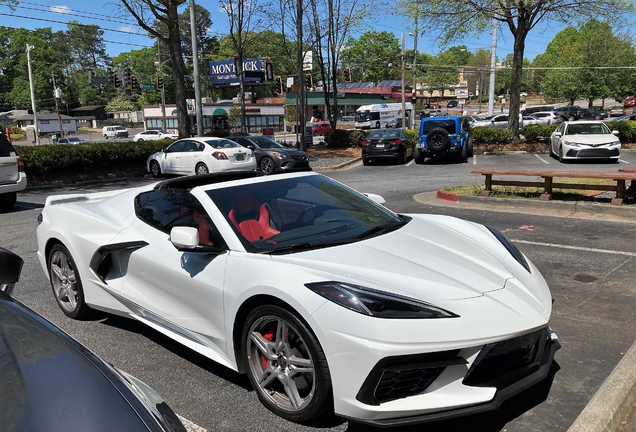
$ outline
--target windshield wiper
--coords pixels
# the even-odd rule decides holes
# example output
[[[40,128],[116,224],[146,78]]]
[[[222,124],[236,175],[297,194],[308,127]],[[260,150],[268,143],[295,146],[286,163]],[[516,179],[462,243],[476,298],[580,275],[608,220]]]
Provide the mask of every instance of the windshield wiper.
[[[366,238],[376,234],[384,234],[395,230],[405,225],[408,221],[401,221],[399,222],[393,222],[377,226],[370,229],[352,238],[352,240],[358,240]]]
[[[346,243],[338,242],[330,242],[328,243],[297,243],[289,245],[281,246],[262,251],[261,254],[274,254],[289,253],[297,251],[302,251],[313,250],[327,247],[338,246]]]

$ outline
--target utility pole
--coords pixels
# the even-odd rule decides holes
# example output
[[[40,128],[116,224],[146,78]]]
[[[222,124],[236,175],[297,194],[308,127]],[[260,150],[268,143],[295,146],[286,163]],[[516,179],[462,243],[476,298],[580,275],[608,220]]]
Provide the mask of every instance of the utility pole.
[[[198,57],[198,44],[196,34],[196,32],[195,1],[191,0],[190,5],[191,32],[192,40],[193,69],[194,79],[195,101],[197,128],[197,136],[202,137],[203,135],[203,122],[202,109],[201,94],[199,70]]]
[[[416,11],[414,21],[414,49],[413,72],[413,96],[414,94],[416,103],[417,103],[417,77],[416,73],[417,67],[417,46],[419,29],[418,24],[419,4],[419,0],[415,0],[416,7]],[[415,129],[415,122],[413,121],[415,113],[415,107],[413,107],[411,115],[413,126]]]
[[[58,91],[56,84],[55,77],[53,71],[51,73],[53,86],[54,88],[54,97],[56,110],[58,118],[58,122],[60,129],[61,138],[64,138],[64,134],[61,117],[58,105],[58,98],[60,95],[61,97],[61,91],[58,97]]]
[[[299,101],[299,113],[298,118],[299,126],[300,149],[304,151],[306,150],[306,128],[305,87],[303,65],[304,58],[303,47],[303,31],[302,27],[303,19],[303,4],[302,0],[297,0],[297,18],[296,22],[297,38],[297,59],[298,87],[297,98]]]
[[[30,50],[35,47],[27,44],[26,47],[28,67],[29,80],[31,101],[32,106],[34,127],[36,141],[36,145],[40,145],[39,133],[35,97],[32,73],[30,54]]]
[[[494,18],[492,21],[492,35],[491,58],[490,72],[489,93],[489,100],[488,111],[489,115],[493,115],[494,113],[495,86],[496,64],[497,33],[498,27],[498,23]]]
[[[166,131],[167,129],[166,115],[165,106],[165,83],[163,83],[161,87],[161,102],[162,124],[162,130]],[[161,61],[161,55],[160,46],[161,42],[157,38],[158,56],[158,63],[159,75],[163,76],[162,68],[163,64]]]
[[[402,70],[401,83],[401,91],[402,115],[401,119],[402,123],[402,128],[406,128],[405,118],[406,120],[405,111],[405,107],[406,109],[405,102],[405,36],[403,32],[401,35],[401,66]]]

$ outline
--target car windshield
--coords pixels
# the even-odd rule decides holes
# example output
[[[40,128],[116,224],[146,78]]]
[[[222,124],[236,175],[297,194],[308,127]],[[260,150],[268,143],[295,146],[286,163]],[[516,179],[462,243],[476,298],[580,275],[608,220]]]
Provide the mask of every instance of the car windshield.
[[[263,137],[250,137],[249,139],[251,140],[257,144],[259,148],[264,149],[284,149],[285,147],[281,144],[271,139]]]
[[[82,140],[80,138],[74,137],[72,137],[67,140],[70,142],[81,142]]]
[[[609,134],[611,133],[607,126],[602,123],[579,123],[575,124],[570,124],[567,129],[565,135],[585,134]]]
[[[114,130],[125,130],[125,128],[121,126],[116,126],[115,125]]]
[[[431,121],[426,121],[424,125],[424,134],[426,134],[432,130],[436,128],[441,128],[447,130],[451,134],[456,134],[456,126],[454,120],[433,120]]]
[[[375,130],[370,133],[367,137],[367,139],[372,139],[393,138],[400,138],[401,134],[401,130],[399,129],[397,130]]]
[[[370,111],[368,110],[364,111],[357,111],[355,114],[355,120],[358,122],[362,122],[369,121],[370,119]]]
[[[230,148],[243,147],[239,144],[233,141],[226,139],[216,139],[214,140],[209,140],[203,141],[207,144],[214,148]]]
[[[237,234],[247,251],[257,253],[284,253],[321,248],[346,244],[382,234],[399,228],[407,222],[407,218],[403,218],[349,188],[323,176],[314,175],[300,178],[287,178],[252,184],[209,190],[207,193]]]

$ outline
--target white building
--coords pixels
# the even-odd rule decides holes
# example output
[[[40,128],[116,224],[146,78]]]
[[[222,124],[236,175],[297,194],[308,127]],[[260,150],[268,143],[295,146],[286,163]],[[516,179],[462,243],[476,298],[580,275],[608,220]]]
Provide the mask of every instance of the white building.
[[[38,127],[39,135],[47,135],[56,132],[72,133],[77,132],[77,122],[75,118],[63,114],[59,114],[48,111],[42,111],[37,113]],[[34,118],[33,114],[27,114],[15,119],[16,125],[24,130],[34,127]],[[61,117],[61,126],[59,121]]]

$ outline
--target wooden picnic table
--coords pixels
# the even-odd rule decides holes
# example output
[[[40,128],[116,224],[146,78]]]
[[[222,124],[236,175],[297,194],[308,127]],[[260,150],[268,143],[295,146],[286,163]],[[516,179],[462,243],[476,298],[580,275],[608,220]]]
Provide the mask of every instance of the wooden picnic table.
[[[490,195],[493,186],[506,186],[539,187],[545,189],[540,199],[544,201],[552,200],[552,192],[554,188],[585,190],[616,191],[616,195],[611,201],[611,205],[623,205],[625,197],[636,197],[636,190],[634,190],[634,184],[636,180],[636,170],[627,169],[613,172],[568,171],[562,170],[529,170],[496,168],[492,169],[485,168],[471,171],[472,174],[480,174],[485,176],[485,188],[481,195],[485,197]],[[564,183],[554,182],[554,178],[594,179],[611,180],[615,182],[614,184],[604,184]],[[493,179],[493,176],[519,176],[540,177],[543,181],[525,181],[505,179]],[[625,181],[631,181],[632,186],[627,190]]]

